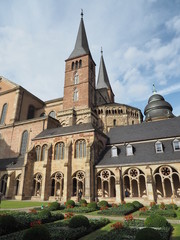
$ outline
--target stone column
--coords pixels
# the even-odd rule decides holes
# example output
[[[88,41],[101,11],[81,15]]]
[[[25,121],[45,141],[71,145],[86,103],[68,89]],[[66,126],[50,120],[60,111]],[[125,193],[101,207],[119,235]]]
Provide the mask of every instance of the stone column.
[[[152,170],[149,166],[145,168],[147,169],[146,181],[147,185],[146,183],[147,187],[147,194],[148,200],[152,201],[156,201],[156,196],[154,183],[152,174]]]
[[[121,170],[119,167],[115,169],[115,181],[116,197],[116,202],[118,202],[118,203],[122,201],[123,200],[122,191],[122,187],[121,174]]]

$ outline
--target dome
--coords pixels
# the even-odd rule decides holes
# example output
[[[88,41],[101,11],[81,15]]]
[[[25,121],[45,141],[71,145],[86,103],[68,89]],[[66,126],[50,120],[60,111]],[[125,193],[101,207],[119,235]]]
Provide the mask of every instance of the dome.
[[[172,112],[173,109],[171,105],[167,102],[165,100],[161,95],[155,93],[149,98],[148,103],[144,110],[145,118],[146,121],[150,121],[164,119],[175,117],[174,116]]]

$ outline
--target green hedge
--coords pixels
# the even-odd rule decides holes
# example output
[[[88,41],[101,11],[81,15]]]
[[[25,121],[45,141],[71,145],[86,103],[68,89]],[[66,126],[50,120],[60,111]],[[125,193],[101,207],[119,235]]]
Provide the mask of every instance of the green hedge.
[[[17,230],[17,222],[16,220],[13,216],[9,215],[1,215],[0,218],[0,236],[7,234],[8,234]]]
[[[152,214],[145,220],[144,225],[147,227],[157,227],[155,228],[169,227],[170,225],[166,219],[162,216],[156,214]]]
[[[53,203],[50,203],[49,207],[48,207],[50,211],[53,211],[61,209],[60,208],[60,203],[56,202],[51,202]]]
[[[87,217],[82,215],[75,215],[77,216],[73,216],[70,220],[69,225],[70,228],[74,228],[83,227],[81,226],[88,228],[89,226],[89,221]]]
[[[98,214],[107,215],[126,215],[131,213],[137,210],[135,206],[131,203],[127,203],[125,204],[120,205],[116,208],[111,208],[104,210],[98,212]]]
[[[163,239],[157,230],[156,230],[152,228],[144,228],[142,229],[138,232],[137,233],[135,239],[136,240],[163,240]]]
[[[23,240],[49,240],[51,239],[50,234],[48,230],[45,226],[41,225],[37,226],[36,226],[29,229],[25,231],[24,235],[23,236]]]
[[[75,202],[72,200],[67,200],[67,202],[65,204],[66,207],[69,206],[75,207]]]
[[[156,214],[169,218],[167,217],[171,217],[173,218],[177,217],[177,215],[175,211],[171,209],[167,210],[164,210],[158,209],[154,211],[150,210],[144,212],[140,212],[140,216],[148,216],[152,214],[152,213],[156,213]]]
[[[90,202],[92,203],[88,203],[87,207],[93,209],[97,209],[97,203],[95,202]]]
[[[75,207],[73,208],[69,208],[68,210],[68,208],[63,211],[63,212],[67,212],[80,213],[87,213],[92,212],[96,210],[95,208],[85,207]]]
[[[104,207],[108,207],[108,202],[104,200],[103,200],[98,203],[98,207],[101,207],[99,208]]]

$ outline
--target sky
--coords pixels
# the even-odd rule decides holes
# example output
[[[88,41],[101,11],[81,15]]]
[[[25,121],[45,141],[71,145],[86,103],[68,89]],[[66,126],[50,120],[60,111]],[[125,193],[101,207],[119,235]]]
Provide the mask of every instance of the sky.
[[[86,32],[91,53],[96,65],[96,80],[98,75],[101,52],[101,46],[103,49],[103,54],[110,82],[115,95],[115,101],[119,103],[130,105],[141,109],[142,113],[152,93],[154,83],[157,91],[161,95],[173,106],[173,112],[176,116],[180,116],[180,0],[91,0],[91,1],[79,0],[0,0],[0,75],[20,85],[39,98],[45,101],[56,98],[63,97],[63,92],[65,72],[65,61],[71,53],[74,47],[79,26],[81,9],[83,9]]]

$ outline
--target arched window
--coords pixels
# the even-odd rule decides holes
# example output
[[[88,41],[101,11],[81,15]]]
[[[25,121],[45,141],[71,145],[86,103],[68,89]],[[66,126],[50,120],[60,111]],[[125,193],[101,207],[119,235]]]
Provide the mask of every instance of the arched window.
[[[86,141],[84,140],[78,140],[75,145],[76,145],[76,149],[75,156],[77,158],[82,158],[86,157]]]
[[[19,174],[16,179],[16,186],[15,191],[15,195],[18,195],[19,191],[19,189],[21,178],[21,174]]]
[[[46,144],[42,146],[41,159],[43,162],[45,160],[46,156],[47,149],[47,145]]]
[[[162,153],[163,151],[163,146],[161,142],[159,141],[158,140],[155,144],[155,147],[156,153]]]
[[[5,123],[5,119],[7,111],[7,104],[6,102],[3,106],[1,115],[0,124],[4,124]]]
[[[131,144],[128,144],[126,147],[126,152],[127,156],[133,155],[133,148]]]
[[[174,151],[180,151],[180,141],[177,139],[176,138],[173,142],[173,145]]]
[[[78,84],[79,82],[79,76],[77,72],[76,73],[74,77],[74,84]]]
[[[53,117],[51,118],[56,118],[56,116],[55,111],[51,111],[49,114],[49,116]]]
[[[74,69],[74,62],[72,62],[72,66],[71,67],[73,71]]]
[[[41,196],[41,192],[42,182],[42,177],[41,173],[36,173],[38,174],[34,175],[33,190],[34,191],[33,195],[36,196]]]
[[[64,176],[62,172],[57,172],[53,174],[51,178],[51,196],[56,196],[60,198],[63,196],[64,180]]]
[[[36,151],[36,161],[40,161],[41,159],[41,147],[39,145],[35,147],[37,148],[35,149]]]
[[[75,64],[75,69],[78,69],[78,61],[76,61]]]
[[[116,119],[114,119],[113,122],[113,126],[116,126]]]
[[[8,178],[8,174],[7,174],[3,175],[3,177],[1,179],[0,191],[4,196],[6,194],[7,182]]]
[[[60,142],[56,144],[55,147],[55,160],[62,159],[64,159],[64,143],[62,142]]]
[[[27,130],[23,132],[22,137],[21,144],[20,153],[21,155],[25,155],[27,147],[28,139],[28,131]]]
[[[32,105],[30,105],[28,109],[28,112],[27,119],[31,119],[34,118],[35,111],[35,107]]]
[[[74,103],[76,101],[78,101],[78,90],[75,88],[73,98]]]
[[[82,66],[82,60],[80,60],[79,63],[79,68],[83,67]]]

